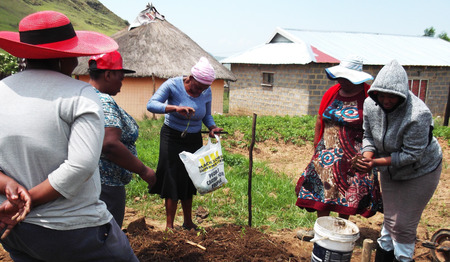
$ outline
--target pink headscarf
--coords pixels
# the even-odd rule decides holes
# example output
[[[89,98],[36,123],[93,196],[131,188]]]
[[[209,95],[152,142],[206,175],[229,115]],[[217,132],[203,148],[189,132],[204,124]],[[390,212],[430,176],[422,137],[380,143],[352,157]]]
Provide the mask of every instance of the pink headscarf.
[[[198,63],[192,67],[191,72],[191,73],[195,80],[203,84],[207,85],[211,85],[212,83],[215,79],[215,73],[213,68],[210,64],[207,58],[203,57],[201,57]]]

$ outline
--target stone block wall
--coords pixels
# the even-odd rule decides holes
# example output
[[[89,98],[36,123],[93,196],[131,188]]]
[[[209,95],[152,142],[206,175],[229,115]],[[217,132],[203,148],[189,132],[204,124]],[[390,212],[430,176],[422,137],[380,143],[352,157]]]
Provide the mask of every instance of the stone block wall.
[[[446,67],[419,67],[404,67],[408,75],[408,79],[413,80],[415,79],[428,80],[428,84],[425,102],[435,117],[436,116],[444,116],[448,98],[448,93],[450,89],[450,68]]]
[[[232,70],[235,74],[238,80],[230,84],[229,112],[233,114],[250,114],[254,113],[262,115],[303,115],[310,114],[312,109],[319,105],[323,92],[320,87],[330,82],[326,77],[320,67],[314,64],[304,66],[296,65],[251,65],[240,64],[236,65],[232,65]],[[262,72],[274,73],[274,82],[272,87],[262,85]]]
[[[337,82],[328,79],[324,69],[337,64],[318,64],[312,63],[307,65],[265,65],[235,64],[231,65],[231,69],[237,78],[237,82],[230,82],[229,88],[229,113],[233,114],[248,115],[255,113],[261,115],[313,115],[317,114],[321,99],[326,90]],[[409,79],[417,79],[428,80],[428,85],[426,102],[433,114],[443,116],[445,111],[450,82],[450,68],[446,67],[404,67],[408,74]],[[268,86],[262,85],[262,76],[263,72],[274,73],[274,82],[272,86]],[[370,74],[375,78],[382,66],[370,66],[364,66],[364,71]],[[367,83],[372,84],[373,80]]]

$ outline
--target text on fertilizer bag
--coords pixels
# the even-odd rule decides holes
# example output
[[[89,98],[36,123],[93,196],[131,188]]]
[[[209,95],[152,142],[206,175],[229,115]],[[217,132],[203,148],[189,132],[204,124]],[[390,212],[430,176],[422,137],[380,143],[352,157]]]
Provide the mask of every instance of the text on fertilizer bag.
[[[223,172],[218,169],[215,170],[209,174],[208,173],[209,178],[206,182],[207,185],[211,185],[212,188],[214,188],[223,183],[221,177],[225,176],[224,172]]]
[[[199,170],[201,173],[211,169],[215,167],[220,163],[223,162],[223,157],[221,154],[220,157],[218,151],[214,152],[214,153],[199,159],[200,164],[199,169]]]

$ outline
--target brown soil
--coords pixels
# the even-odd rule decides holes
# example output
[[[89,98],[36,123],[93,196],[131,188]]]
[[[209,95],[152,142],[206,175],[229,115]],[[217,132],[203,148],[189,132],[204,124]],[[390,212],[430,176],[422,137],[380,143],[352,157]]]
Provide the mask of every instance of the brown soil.
[[[256,228],[237,226],[226,222],[220,225],[202,225],[202,229],[198,231],[177,229],[171,232],[164,232],[164,222],[142,217],[135,210],[127,209],[124,225],[128,225],[126,231],[133,249],[141,261],[310,261],[313,244],[306,241],[301,241],[295,237],[296,230],[286,229],[275,232],[265,233]],[[449,191],[450,175],[449,160],[450,148],[445,141],[440,141],[444,152],[444,170],[442,174],[440,183],[430,203],[424,212],[418,230],[418,241],[416,246],[415,261],[431,261],[430,250],[421,245],[422,241],[430,240],[433,234],[440,228],[450,228],[449,217],[450,195]],[[254,159],[267,161],[271,168],[292,178],[293,185],[304,167],[306,166],[312,155],[312,145],[307,145],[300,147],[292,145],[278,144],[274,142],[267,142],[262,144],[258,144],[253,153]],[[352,257],[352,261],[360,261],[362,254],[362,243],[364,239],[370,239],[376,242],[383,218],[382,214],[378,214],[368,220],[357,215],[349,219],[359,227],[361,237],[357,242]],[[12,261],[4,251],[0,249],[0,261]],[[244,149],[234,149],[233,152],[248,155],[248,151]],[[372,252],[372,262],[374,257],[374,252]]]

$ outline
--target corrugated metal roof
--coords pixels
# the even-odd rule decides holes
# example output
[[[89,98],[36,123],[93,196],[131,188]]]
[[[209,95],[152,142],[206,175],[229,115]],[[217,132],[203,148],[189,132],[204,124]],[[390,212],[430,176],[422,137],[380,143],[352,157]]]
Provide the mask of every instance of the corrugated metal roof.
[[[349,55],[355,54],[363,57],[364,64],[373,65],[383,65],[395,59],[402,65],[435,66],[450,66],[450,42],[438,38],[413,36],[390,35],[367,33],[337,32],[313,31],[277,28],[266,44],[252,49],[246,52],[225,59],[220,62],[224,63],[275,64],[306,64],[311,62],[322,63],[336,63]],[[264,53],[269,52],[277,52],[274,54]],[[257,49],[265,50],[264,52]],[[295,47],[299,47],[298,51]]]
[[[253,48],[245,52],[234,57],[230,57],[220,61],[222,63],[230,63],[228,61],[232,61],[231,63],[259,64],[306,64],[312,62],[311,58],[313,54],[310,54],[310,48],[304,44],[298,43],[272,43],[270,44],[264,44]]]

